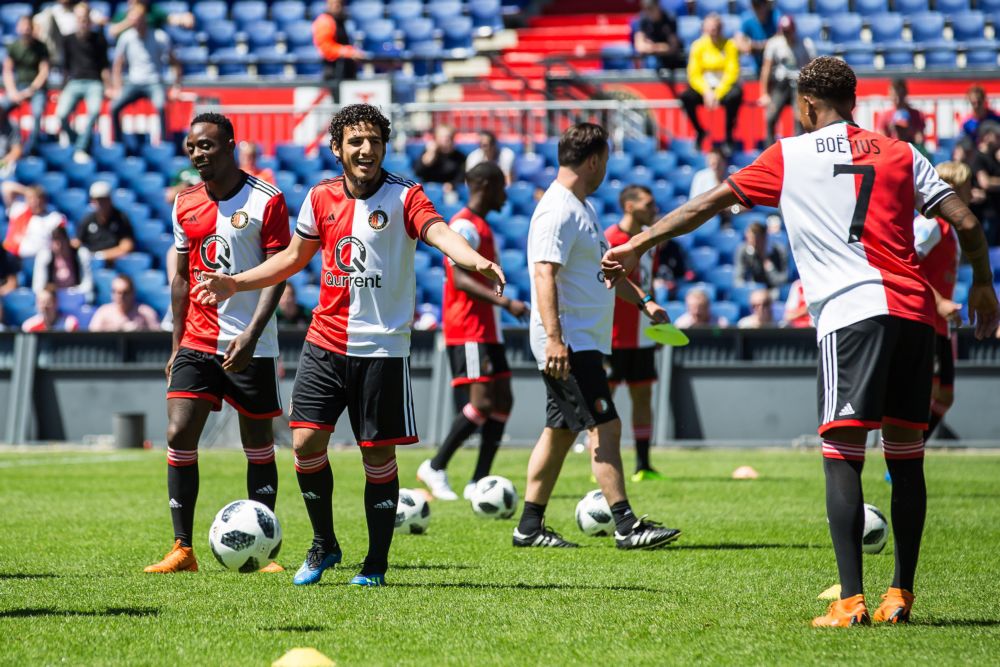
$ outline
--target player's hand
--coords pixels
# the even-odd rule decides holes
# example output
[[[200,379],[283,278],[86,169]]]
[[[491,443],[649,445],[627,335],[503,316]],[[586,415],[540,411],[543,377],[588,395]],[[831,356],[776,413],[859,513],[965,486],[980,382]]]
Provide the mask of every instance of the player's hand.
[[[758,97],[758,106],[765,107],[769,105],[771,101],[771,97],[765,94]]]
[[[601,262],[601,267],[605,277],[605,284],[610,289],[633,272],[638,264],[640,257],[629,242],[612,248],[606,252]]]
[[[644,312],[654,324],[663,324],[671,322],[669,316],[666,310],[661,306],[653,301],[648,301],[643,307]]]
[[[717,105],[717,99],[715,95],[714,91],[706,90],[703,94],[703,102],[706,109],[714,109]]]
[[[962,323],[961,312],[961,305],[950,300],[943,298],[936,303],[936,307],[938,315],[955,326],[960,326]]]
[[[165,370],[165,374],[167,381],[168,385],[169,385],[172,373],[172,367],[174,363],[178,350],[174,349],[171,354],[166,365]]]
[[[546,360],[543,372],[557,379],[564,380],[568,379],[570,371],[569,356],[569,349],[561,340],[555,339],[550,337],[546,343],[545,352]]]
[[[232,297],[237,292],[234,277],[225,274],[209,272],[202,272],[200,281],[192,288],[192,297],[201,304],[211,306],[216,305]]]
[[[992,284],[979,284],[973,283],[968,295],[968,307],[970,323],[975,326],[975,335],[978,340],[982,340],[993,335],[997,328],[1000,317],[1000,307]]]
[[[246,369],[252,359],[257,340],[245,332],[232,340],[225,351],[222,366],[224,371],[232,373],[240,372]]]
[[[506,279],[501,267],[497,264],[484,259],[476,263],[476,271],[495,283],[495,294],[499,297],[503,295],[504,288],[506,284]]]
[[[528,306],[522,301],[514,299],[510,299],[505,309],[512,315],[520,320],[524,320],[529,312]]]

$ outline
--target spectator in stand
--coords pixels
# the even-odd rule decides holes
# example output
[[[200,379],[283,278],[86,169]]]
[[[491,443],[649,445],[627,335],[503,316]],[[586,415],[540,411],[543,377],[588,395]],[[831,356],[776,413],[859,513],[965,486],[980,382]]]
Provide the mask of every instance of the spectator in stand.
[[[465,163],[465,171],[467,172],[482,162],[491,162],[498,165],[504,175],[508,187],[514,180],[514,164],[516,157],[513,150],[508,147],[500,147],[496,137],[492,132],[482,130],[479,134],[479,147],[468,156]]]
[[[742,318],[738,322],[738,327],[742,329],[754,329],[775,327],[778,323],[774,320],[773,311],[773,302],[769,289],[762,289],[755,290],[750,294],[749,303],[751,314]]]
[[[778,11],[769,0],[751,0],[751,10],[744,12],[740,30],[736,38],[737,44],[740,52],[751,54],[757,65],[759,71],[762,67],[766,43],[777,34],[780,15]]]
[[[635,53],[642,57],[643,66],[648,68],[673,70],[685,68],[684,47],[677,34],[676,18],[661,6],[659,0],[641,0],[641,12],[634,25],[633,36],[633,46]]]
[[[779,33],[768,40],[763,53],[763,64],[760,71],[760,90],[765,91],[758,100],[759,105],[767,107],[766,118],[767,135],[766,142],[768,146],[774,143],[776,125],[784,108],[791,106],[795,98],[795,83],[798,78],[799,70],[816,56],[814,44],[810,38],[799,39],[794,20],[789,14],[781,17],[778,24]],[[796,135],[802,130],[797,115],[793,113],[793,117]]]
[[[182,191],[188,188],[199,184],[203,181],[194,166],[188,165],[176,173],[171,181],[171,185],[164,190],[164,198],[167,203],[173,204],[177,195]]]
[[[47,99],[47,81],[50,71],[50,55],[45,45],[34,37],[32,20],[30,16],[24,15],[16,23],[17,39],[8,45],[6,56],[3,61],[3,81],[6,95],[3,104],[8,113],[18,108],[25,102],[29,102],[32,121],[32,128],[23,149],[25,154],[31,154],[40,131],[41,118],[44,112]]]
[[[155,331],[160,329],[158,317],[154,309],[146,304],[139,304],[136,300],[134,282],[126,275],[120,274],[112,280],[111,291],[112,301],[99,307],[94,314],[89,326],[89,331],[118,332],[141,331]]]
[[[303,328],[309,325],[311,321],[311,313],[302,307],[297,300],[297,296],[295,288],[290,282],[286,282],[284,290],[278,304],[276,311],[277,320],[279,327],[294,328]]]
[[[712,13],[705,18],[703,24],[703,35],[690,46],[689,57],[687,68],[689,88],[682,93],[680,97],[686,113],[696,133],[699,148],[708,135],[698,119],[697,108],[702,105],[711,111],[721,104],[725,108],[726,120],[726,149],[731,151],[733,147],[733,134],[743,96],[742,88],[739,83],[740,68],[738,51],[734,42],[722,36],[722,20],[718,14]]]
[[[4,296],[18,287],[19,262],[3,248],[0,246],[0,297]],[[3,317],[0,317],[1,322]]]
[[[779,243],[769,247],[766,229],[763,223],[755,222],[746,227],[745,242],[738,247],[734,260],[733,285],[741,286],[751,283],[761,283],[772,289],[776,289],[786,283],[788,278],[788,263],[784,249]]]
[[[696,172],[692,180],[689,195],[690,200],[713,189],[725,180],[728,176],[729,161],[722,150],[717,147],[712,147],[706,155],[706,167]]]
[[[89,152],[94,126],[101,111],[106,85],[110,84],[110,64],[108,58],[108,45],[102,30],[92,28],[88,4],[80,2],[76,7],[77,30],[62,39],[62,49],[66,82],[59,96],[56,113],[62,129],[75,145],[74,161],[82,163],[90,161]],[[69,117],[82,99],[86,102],[86,114],[83,131],[77,134],[69,123]]]
[[[357,79],[357,62],[365,58],[366,54],[354,46],[347,29],[343,0],[327,0],[327,10],[316,17],[312,26],[314,44],[324,60],[323,79],[335,103],[339,103],[339,82]]]
[[[906,81],[901,78],[891,80],[889,92],[893,107],[875,113],[874,129],[887,136],[914,144],[921,152],[927,154],[924,145],[924,137],[925,121],[922,112],[910,105],[907,99],[908,92]]]
[[[58,305],[58,300],[56,288],[50,285],[36,295],[36,301],[37,313],[23,322],[22,330],[30,333],[52,331],[76,332],[80,327],[78,319],[73,315],[60,312]]]
[[[20,130],[12,123],[6,109],[0,104],[0,182],[13,176],[18,161],[23,153]]]
[[[89,194],[93,208],[78,224],[77,238],[72,241],[74,248],[83,248],[88,256],[110,263],[116,259],[133,251],[135,246],[133,229],[127,215],[112,204],[111,187],[107,182],[97,181],[90,188]]]
[[[66,225],[66,218],[61,214],[49,209],[46,191],[40,185],[25,186],[13,181],[6,181],[0,185],[0,194],[8,211],[8,224],[3,246],[9,253],[20,259],[32,258],[50,245],[53,231],[57,228]]]
[[[1000,225],[1000,161],[997,156],[1000,145],[1000,123],[986,121],[979,125],[977,134],[978,138],[976,151],[972,157],[973,186],[978,192],[974,192],[970,208],[982,222],[987,238],[992,246],[997,243],[998,229]]]
[[[981,85],[974,85],[967,91],[967,98],[972,108],[971,114],[962,121],[962,128],[963,134],[974,142],[977,141],[979,128],[982,123],[990,121],[1000,124],[1000,116],[989,107],[985,91]]]
[[[170,92],[171,98],[179,95],[182,70],[171,49],[169,37],[162,30],[150,28],[146,20],[147,7],[139,1],[130,7],[128,15],[133,27],[121,34],[116,45],[112,71],[112,99],[111,113],[115,140],[128,144],[122,128],[122,113],[127,106],[141,99],[149,99],[159,115],[161,140],[167,140],[169,133],[166,118],[167,88],[166,65],[170,65],[174,73],[174,82]],[[123,74],[127,65],[127,79]],[[136,152],[135,147],[131,147],[131,152]]]
[[[810,315],[801,280],[797,279],[792,284],[786,301],[783,318],[782,322],[783,326],[794,328],[808,328],[814,326]]]
[[[262,168],[258,167],[257,162],[259,155],[259,149],[253,142],[241,141],[238,148],[239,167],[242,171],[248,174],[272,185],[276,185],[275,178],[273,171],[269,168]]]
[[[656,274],[654,281],[654,288],[663,288],[667,290],[669,299],[675,299],[677,287],[680,281],[690,281],[695,279],[695,273],[687,267],[685,252],[682,246],[673,239],[668,239],[665,243],[661,244],[657,251]]]
[[[413,170],[418,179],[423,182],[434,182],[444,184],[446,190],[450,191],[464,180],[466,155],[456,148],[454,142],[454,129],[447,125],[440,125],[435,128],[434,138],[426,143],[424,152],[413,164]]]
[[[688,291],[685,300],[686,312],[679,316],[674,324],[680,329],[710,327],[726,327],[729,323],[726,318],[716,317],[711,313],[710,299],[707,293],[698,287]]]
[[[78,32],[78,11],[83,6],[92,25],[103,27],[107,22],[107,17],[97,10],[92,8],[85,2],[78,2],[74,0],[57,0],[56,3],[46,6],[34,16],[33,20],[35,36],[46,45],[50,55],[52,64],[62,70],[70,60],[66,59],[63,50],[63,40],[68,36]]]
[[[151,29],[156,30],[162,29],[168,25],[192,30],[195,26],[195,16],[190,12],[179,12],[169,13],[158,5],[147,0],[128,0],[124,7],[115,13],[111,20],[108,33],[114,40],[130,28],[134,27],[139,17],[131,11],[134,6],[142,4],[145,8],[144,21]]]
[[[53,232],[49,246],[38,253],[35,258],[32,281],[32,289],[38,294],[50,285],[59,290],[65,290],[86,295],[89,299],[92,293],[92,282],[88,265],[84,265],[69,238],[66,227],[58,227]]]

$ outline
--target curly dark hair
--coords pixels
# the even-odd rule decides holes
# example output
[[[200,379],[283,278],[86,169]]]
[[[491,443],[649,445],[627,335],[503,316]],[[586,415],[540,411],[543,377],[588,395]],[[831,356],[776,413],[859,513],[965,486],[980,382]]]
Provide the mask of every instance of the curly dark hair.
[[[848,64],[841,59],[830,56],[822,56],[813,60],[801,69],[798,81],[798,93],[812,95],[819,99],[830,102],[847,102],[854,98],[856,91],[857,80],[854,72]]]
[[[389,120],[374,106],[367,104],[352,104],[344,107],[333,116],[330,122],[328,130],[331,137],[331,149],[335,147],[339,149],[342,144],[344,128],[368,123],[380,128],[383,142],[387,142],[389,138],[391,125]]]
[[[222,134],[222,140],[234,140],[235,135],[232,123],[227,117],[219,113],[213,112],[206,112],[197,115],[191,122],[191,127],[197,124],[205,123],[217,125]]]

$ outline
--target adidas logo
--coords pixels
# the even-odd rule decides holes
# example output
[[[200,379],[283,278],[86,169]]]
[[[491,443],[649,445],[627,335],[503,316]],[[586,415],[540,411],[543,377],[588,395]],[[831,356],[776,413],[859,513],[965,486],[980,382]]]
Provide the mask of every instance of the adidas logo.
[[[839,417],[844,417],[854,415],[855,411],[850,402],[846,403],[838,414]]]
[[[314,492],[308,491],[306,492],[302,492],[302,497],[306,500],[319,500],[320,496]]]
[[[374,505],[372,509],[393,509],[396,507],[396,503],[391,499],[387,499],[383,501]]]
[[[182,504],[176,500],[172,498],[169,501],[169,507],[172,509],[178,509],[182,507]]]
[[[264,495],[273,495],[277,492],[271,485],[267,485],[256,490],[254,493]]]

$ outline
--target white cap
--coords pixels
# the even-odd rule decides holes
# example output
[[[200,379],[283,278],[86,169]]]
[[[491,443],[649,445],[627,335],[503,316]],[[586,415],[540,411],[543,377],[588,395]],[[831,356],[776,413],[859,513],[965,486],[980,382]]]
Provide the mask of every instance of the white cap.
[[[111,185],[105,181],[96,181],[91,186],[89,190],[89,195],[90,199],[110,198],[112,191]]]

